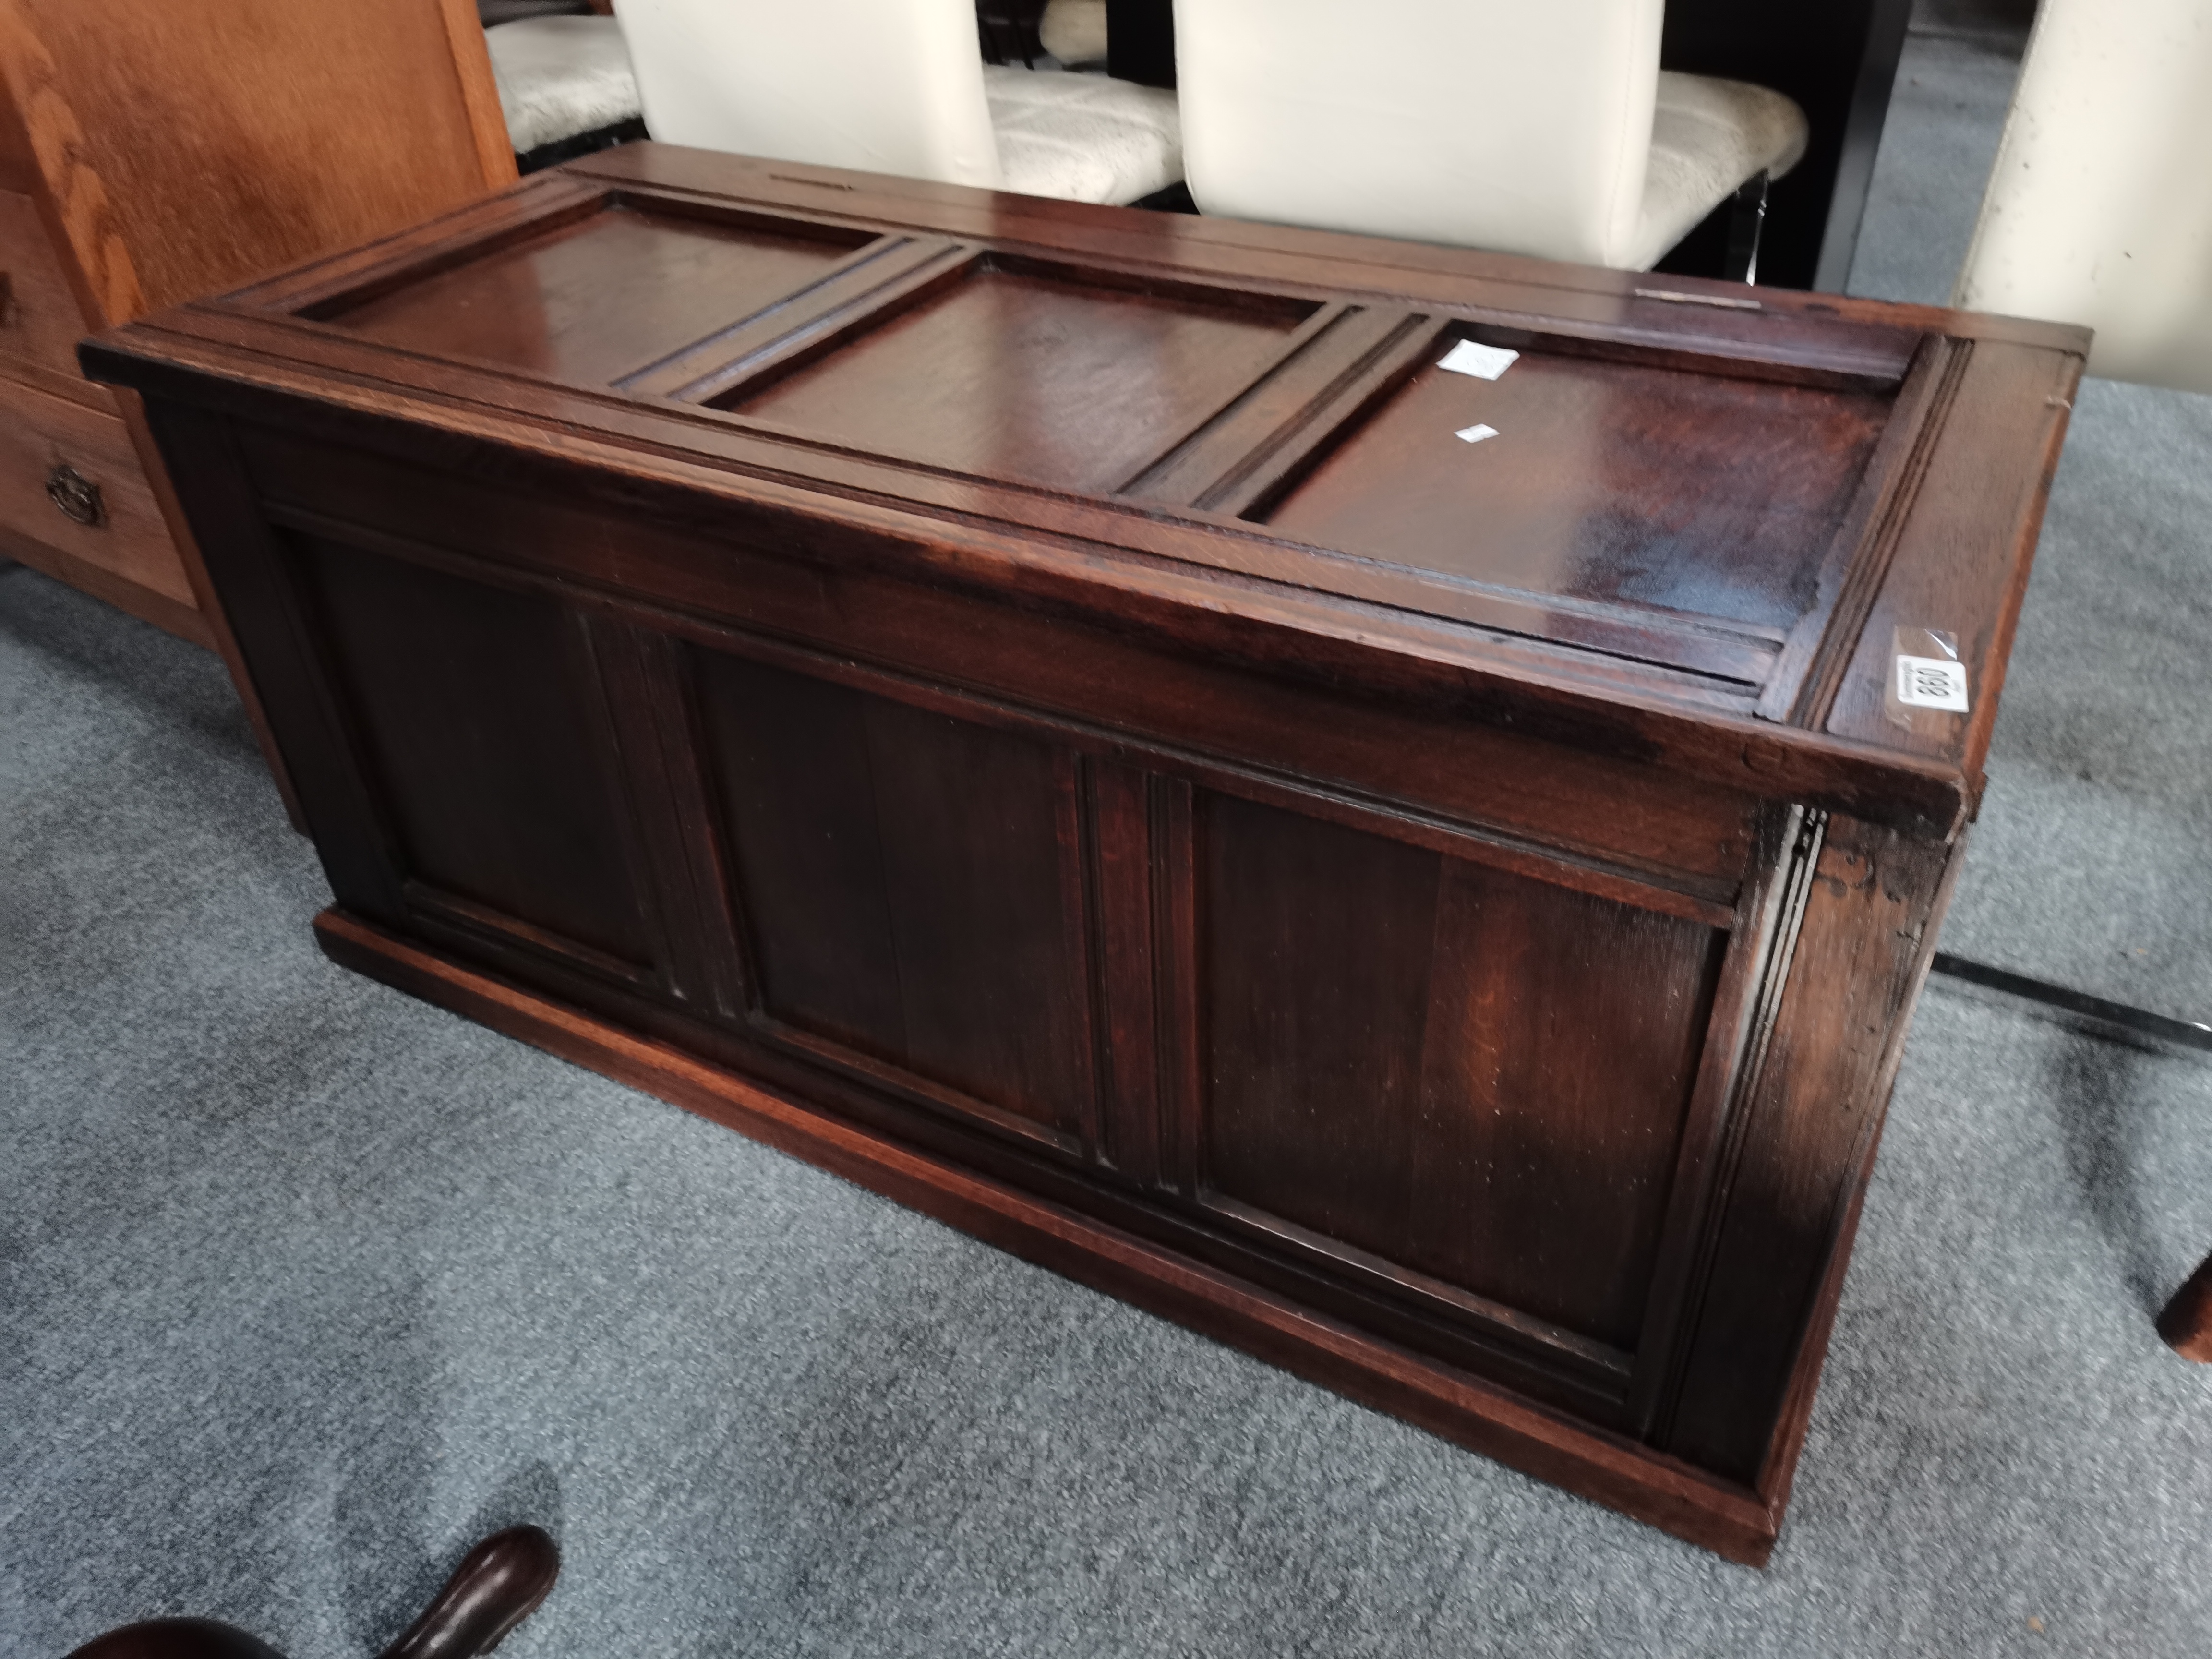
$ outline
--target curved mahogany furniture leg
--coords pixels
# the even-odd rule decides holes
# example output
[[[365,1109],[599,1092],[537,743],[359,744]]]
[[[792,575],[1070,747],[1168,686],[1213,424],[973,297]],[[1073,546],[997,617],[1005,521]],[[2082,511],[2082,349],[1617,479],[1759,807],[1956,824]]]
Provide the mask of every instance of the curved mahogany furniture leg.
[[[284,1656],[250,1635],[216,1620],[178,1618],[145,1621],[110,1632],[73,1650],[68,1659],[286,1659]]]
[[[2208,1256],[2173,1295],[2158,1317],[2156,1328],[2160,1337],[2182,1357],[2202,1363],[2212,1363],[2212,1256]]]
[[[418,1620],[384,1651],[380,1659],[473,1659],[489,1652],[545,1599],[557,1577],[560,1556],[552,1538],[537,1527],[523,1526],[499,1533],[477,1544]],[[286,1659],[280,1652],[236,1628],[209,1619],[167,1619],[142,1622],[106,1633],[75,1650],[69,1659]]]
[[[553,1587],[559,1568],[559,1553],[551,1537],[534,1526],[520,1526],[496,1534],[477,1544],[416,1621],[384,1651],[380,1659],[471,1659],[488,1653],[541,1604]]]

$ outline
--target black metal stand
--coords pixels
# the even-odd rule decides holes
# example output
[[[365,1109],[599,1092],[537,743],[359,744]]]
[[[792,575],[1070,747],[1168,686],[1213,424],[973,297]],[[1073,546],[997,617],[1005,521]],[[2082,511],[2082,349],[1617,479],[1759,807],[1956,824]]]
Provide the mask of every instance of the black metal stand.
[[[1768,205],[1769,174],[1764,170],[1740,187],[1729,203],[1728,240],[1723,275],[1728,280],[1754,285],[1758,280],[1759,253]]]
[[[1932,963],[1934,972],[2059,1010],[2131,1035],[2212,1054],[2212,1025],[2177,1019],[1940,951]]]
[[[610,148],[649,137],[643,118],[639,117],[550,143],[517,155],[518,173],[524,176]]]

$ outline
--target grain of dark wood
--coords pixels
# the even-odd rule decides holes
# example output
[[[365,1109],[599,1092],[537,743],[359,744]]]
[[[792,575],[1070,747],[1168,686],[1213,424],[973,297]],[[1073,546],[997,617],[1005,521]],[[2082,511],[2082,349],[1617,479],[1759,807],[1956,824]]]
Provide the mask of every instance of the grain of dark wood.
[[[1080,848],[1059,827],[1077,808],[1073,777],[1042,744],[732,657],[702,653],[696,659],[698,696],[765,1014],[871,1053],[973,1098],[1078,1138],[1091,1115],[1087,964],[1082,951]]]
[[[1309,306],[1224,303],[1234,296],[1156,295],[1070,280],[1068,273],[1018,264],[981,267],[958,285],[878,325],[844,349],[763,390],[723,401],[722,406],[858,449],[929,462],[958,471],[1100,491],[1114,487],[1247,386],[1272,360],[1279,344],[1313,308]]]
[[[1407,1229],[1437,1254],[1432,1273],[1629,1352],[1639,1348],[1650,1279],[1711,1010],[1723,933],[1711,927],[1451,859],[1444,862],[1423,1062],[1422,1116],[1435,1145],[1419,1149]]]
[[[1006,1245],[1744,1560],[1762,1559],[1781,1522],[1893,1071],[1963,836],[2081,337],[1928,310],[1792,301],[1748,317],[1640,299],[1604,273],[964,191],[637,146],[393,240],[108,336],[87,360],[143,393],[313,826],[339,905],[319,926],[335,957],[718,1117]],[[1940,608],[1984,692],[1971,715],[1878,721],[1890,619]],[[1523,354],[1495,383],[1438,373],[1433,357],[1470,332]]]
[[[1386,406],[1357,428],[1265,518],[1270,527],[1314,543],[1518,590],[1646,606],[1782,634],[1811,606],[1814,574],[1796,550],[1827,545],[1888,415],[1891,398],[1881,394],[1740,380],[1572,357],[1532,357],[1493,383],[1425,365]],[[1486,423],[1498,435],[1469,444],[1455,434]]]
[[[1206,945],[1198,1015],[1203,1073],[1193,1133],[1199,1152],[1199,1187],[1376,1255],[1434,1250],[1434,1240],[1407,1238],[1414,1166],[1437,1149],[1422,1144],[1422,1042],[1437,908],[1440,857],[1407,844],[1209,792],[1198,799],[1197,937]]]
[[[641,964],[651,954],[641,898],[626,866],[618,823],[621,795],[603,766],[586,701],[589,682],[574,667],[574,620],[548,600],[471,584],[377,555],[302,538],[294,555],[342,705],[357,714],[356,738],[373,791],[386,803],[409,877],[617,959]]]

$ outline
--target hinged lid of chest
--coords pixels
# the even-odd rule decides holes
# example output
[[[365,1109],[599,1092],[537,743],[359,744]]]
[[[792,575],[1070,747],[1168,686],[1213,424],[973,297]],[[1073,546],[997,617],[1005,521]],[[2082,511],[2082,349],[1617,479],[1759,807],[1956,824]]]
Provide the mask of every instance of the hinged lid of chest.
[[[415,233],[176,314],[127,344],[179,362],[185,336],[317,368],[319,398],[387,409],[398,387],[418,421],[462,403],[717,467],[740,489],[749,473],[928,515],[957,516],[1220,574],[1209,603],[1232,612],[1285,586],[1355,607],[1378,642],[1401,627],[1454,627],[1524,668],[1650,701],[1793,726],[1978,769],[1989,706],[1901,717],[1883,690],[1897,629],[1921,629],[1954,641],[1970,684],[1994,687],[2084,340],[2075,331],[1211,220],[1127,213],[645,145],[597,156]]]

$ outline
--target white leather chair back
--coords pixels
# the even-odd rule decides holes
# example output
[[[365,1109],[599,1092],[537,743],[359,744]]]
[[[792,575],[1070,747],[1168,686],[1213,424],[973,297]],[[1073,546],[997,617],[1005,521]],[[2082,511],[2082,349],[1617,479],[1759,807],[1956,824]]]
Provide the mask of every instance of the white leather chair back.
[[[2212,392],[2212,0],[2044,0],[1954,303],[1972,308],[2088,325],[2097,331],[2087,368],[2097,375]]]
[[[725,151],[988,187],[1000,184],[1000,163],[986,99],[974,0],[616,0],[651,134],[668,142]]]
[[[1663,0],[1174,0],[1186,179],[1202,210],[1246,219],[1310,224],[1606,264],[1631,262],[1652,139]]]

